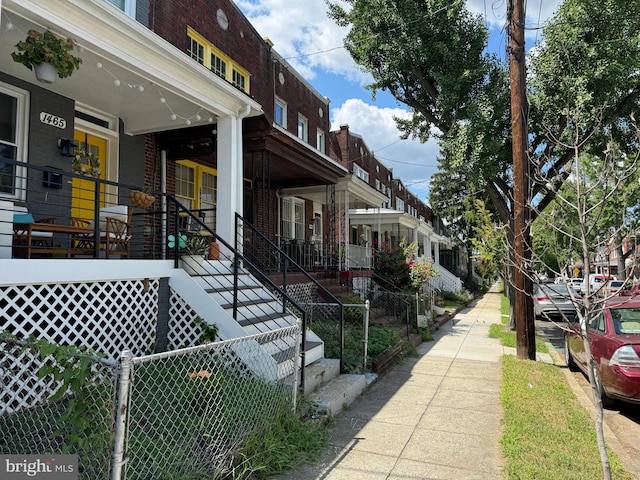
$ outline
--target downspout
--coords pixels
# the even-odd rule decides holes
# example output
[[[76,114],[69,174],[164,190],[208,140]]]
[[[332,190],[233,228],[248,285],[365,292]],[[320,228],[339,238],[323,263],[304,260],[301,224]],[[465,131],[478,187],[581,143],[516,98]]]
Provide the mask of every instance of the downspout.
[[[166,150],[161,150],[160,154],[161,158],[161,194],[161,204],[162,212],[167,212],[167,200],[166,196],[167,190],[167,159]],[[167,215],[162,215],[161,219],[161,237],[163,240],[167,238]],[[166,249],[162,247],[162,254],[161,258],[166,260]]]

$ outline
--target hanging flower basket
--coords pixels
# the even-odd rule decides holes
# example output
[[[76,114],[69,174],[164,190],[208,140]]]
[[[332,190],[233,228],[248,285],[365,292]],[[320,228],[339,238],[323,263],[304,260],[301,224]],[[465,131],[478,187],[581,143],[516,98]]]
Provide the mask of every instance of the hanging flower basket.
[[[131,190],[130,193],[130,199],[133,206],[139,208],[145,209],[150,207],[155,200],[154,196],[141,191]]]
[[[50,84],[54,82],[56,77],[58,73],[56,69],[52,64],[47,62],[44,62],[34,66],[34,70],[35,74],[37,80],[41,82]]]
[[[75,41],[71,39],[58,37],[48,30],[44,32],[40,32],[36,30],[29,30],[26,39],[16,44],[17,52],[12,52],[12,57],[15,62],[21,63],[31,70],[36,70],[43,64],[50,64],[50,67],[43,68],[53,68],[55,72],[53,78],[50,76],[41,78],[37,71],[36,74],[37,79],[46,83],[52,83],[56,76],[63,78],[70,76],[75,69],[78,69],[82,59],[71,54],[76,45]]]

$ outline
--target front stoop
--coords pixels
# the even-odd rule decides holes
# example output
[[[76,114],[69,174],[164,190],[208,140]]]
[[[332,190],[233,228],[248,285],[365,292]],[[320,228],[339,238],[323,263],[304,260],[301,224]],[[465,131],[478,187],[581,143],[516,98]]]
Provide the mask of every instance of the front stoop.
[[[307,396],[313,403],[313,408],[319,415],[335,416],[339,414],[343,409],[349,406],[365,391],[367,387],[377,379],[377,375],[351,374],[343,374],[336,377],[309,395]]]

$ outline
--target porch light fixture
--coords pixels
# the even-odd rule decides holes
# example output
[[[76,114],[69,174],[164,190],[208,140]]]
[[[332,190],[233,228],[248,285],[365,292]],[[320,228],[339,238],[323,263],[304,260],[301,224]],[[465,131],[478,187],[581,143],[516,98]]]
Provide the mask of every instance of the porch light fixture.
[[[78,144],[74,141],[69,139],[61,138],[58,141],[58,147],[60,155],[67,157],[75,157],[77,152]]]

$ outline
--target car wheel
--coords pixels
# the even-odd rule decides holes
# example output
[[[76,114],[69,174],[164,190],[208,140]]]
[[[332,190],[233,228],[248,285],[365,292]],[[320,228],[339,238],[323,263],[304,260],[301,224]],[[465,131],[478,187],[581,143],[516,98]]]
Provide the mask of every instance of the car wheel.
[[[612,398],[607,395],[602,385],[599,373],[596,367],[593,370],[593,376],[596,389],[600,397],[602,402],[602,406],[605,408],[611,407],[616,402]]]
[[[564,351],[566,364],[570,371],[578,371],[578,368],[570,352],[569,347],[569,340],[568,335],[565,335],[564,340]]]

